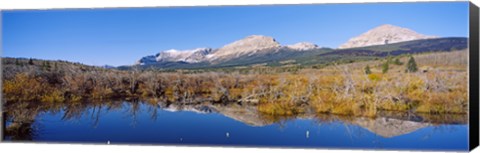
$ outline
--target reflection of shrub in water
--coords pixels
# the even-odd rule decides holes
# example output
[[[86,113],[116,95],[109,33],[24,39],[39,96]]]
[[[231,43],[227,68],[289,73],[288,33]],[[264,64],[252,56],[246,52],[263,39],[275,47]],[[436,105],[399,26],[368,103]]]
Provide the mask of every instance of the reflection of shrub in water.
[[[33,124],[28,122],[26,123],[14,122],[7,126],[5,130],[5,136],[3,136],[7,139],[14,140],[29,140],[27,141],[33,140],[34,136],[35,136],[37,131],[35,127],[32,125]]]
[[[316,120],[320,124],[327,124],[337,122],[345,123],[346,128],[351,128],[351,125],[368,125],[361,123],[377,122],[384,118],[401,121],[410,121],[427,125],[456,124],[468,124],[466,115],[440,114],[435,115],[418,113],[416,114],[402,112],[382,111],[377,111],[377,118],[367,118],[357,117],[350,115],[337,115],[321,113],[316,112],[308,106],[296,107],[292,109],[302,108],[303,113],[284,113],[284,115],[263,113],[255,111],[259,107],[264,104],[255,105],[243,104],[218,104],[212,103],[208,104],[204,103],[200,104],[189,104],[171,103],[151,100],[147,102],[139,100],[134,100],[129,102],[121,101],[94,101],[71,103],[11,103],[5,107],[6,116],[9,123],[6,129],[5,138],[12,140],[31,140],[35,138],[35,135],[41,132],[37,127],[41,127],[38,122],[33,125],[36,115],[44,112],[54,113],[61,113],[62,120],[69,121],[74,121],[83,118],[90,120],[94,128],[97,125],[102,114],[108,114],[109,111],[120,111],[125,112],[124,117],[132,118],[132,126],[135,126],[137,118],[141,114],[146,113],[150,114],[150,119],[155,121],[158,116],[158,110],[173,107],[183,110],[192,111],[203,113],[220,113],[228,117],[252,126],[264,126],[274,124],[278,124],[282,127],[289,121],[294,120],[299,118]],[[281,109],[288,109],[285,106]]]
[[[427,122],[435,125],[446,124],[468,124],[468,119],[467,114],[433,114],[421,113],[416,114],[421,117],[423,122]]]
[[[4,129],[5,127],[5,138],[13,140],[33,140],[35,135],[38,130],[37,128],[33,126],[34,121],[40,110],[38,107],[33,107],[26,103],[15,103],[17,104],[8,105],[8,107],[4,107],[4,119],[3,123],[5,124]]]
[[[299,116],[295,115],[275,115],[260,113],[259,118],[262,120],[266,123],[275,124],[273,123],[280,125],[280,127],[284,127],[285,126],[287,121],[296,119]]]
[[[99,110],[103,107],[112,110],[116,109],[121,108],[121,103],[111,102],[100,102],[86,102],[64,103],[49,103],[27,102],[8,103],[2,108],[4,108],[5,139],[12,140],[33,140],[37,134],[41,131],[39,123],[35,121],[38,114],[43,113],[63,113],[61,119],[65,121],[69,120],[72,121],[80,119],[83,116],[87,116],[91,117],[93,126],[96,126],[98,123],[98,119],[100,116]]]
[[[259,111],[266,114],[274,115],[287,116],[291,116],[297,114],[303,113],[305,110],[302,108],[293,103],[283,102],[266,102],[268,103],[263,103],[259,105],[258,106],[258,111]]]

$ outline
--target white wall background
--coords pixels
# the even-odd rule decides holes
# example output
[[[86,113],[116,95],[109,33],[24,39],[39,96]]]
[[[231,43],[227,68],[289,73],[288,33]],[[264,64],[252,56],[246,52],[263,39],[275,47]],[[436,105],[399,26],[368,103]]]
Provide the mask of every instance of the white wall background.
[[[423,2],[429,0],[261,0],[263,1],[255,0],[178,0],[172,1],[162,0],[0,0],[0,9],[40,9],[63,8],[94,8],[117,7],[142,7],[165,6],[194,6],[217,5],[240,5],[263,4],[297,4],[320,3],[345,3],[384,2]],[[272,149],[264,148],[245,148],[223,147],[185,147],[163,146],[142,146],[136,145],[132,146],[126,145],[119,146],[109,145],[98,145],[66,144],[52,144],[12,143],[0,143],[0,152],[11,153],[29,152],[70,153],[112,152],[119,153],[136,152],[134,153],[164,152],[183,153],[192,152],[201,153],[205,152],[212,153],[274,153],[289,153],[293,152],[297,153],[330,152],[342,153],[359,152],[378,152],[370,150],[349,150],[315,149],[280,149],[276,148]],[[480,0],[471,0],[478,6],[480,6]],[[410,151],[377,151],[380,152],[412,152]],[[432,0],[435,1],[449,1],[447,0]],[[478,148],[473,152],[480,152]]]

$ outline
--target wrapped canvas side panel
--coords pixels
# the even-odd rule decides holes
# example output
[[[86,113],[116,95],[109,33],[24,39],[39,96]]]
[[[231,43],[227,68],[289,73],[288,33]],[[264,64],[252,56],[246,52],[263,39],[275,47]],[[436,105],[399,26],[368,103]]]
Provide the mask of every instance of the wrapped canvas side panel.
[[[470,16],[469,27],[469,49],[470,53],[469,60],[469,86],[470,94],[469,99],[470,97],[469,114],[469,132],[470,140],[469,138],[470,148],[471,151],[479,145],[479,8],[474,4],[470,2],[470,13],[469,18]]]

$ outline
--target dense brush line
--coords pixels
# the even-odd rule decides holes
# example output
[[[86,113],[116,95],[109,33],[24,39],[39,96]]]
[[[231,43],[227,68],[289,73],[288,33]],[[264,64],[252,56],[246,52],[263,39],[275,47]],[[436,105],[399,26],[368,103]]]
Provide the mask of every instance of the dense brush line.
[[[468,101],[466,62],[467,55],[465,51],[416,55],[420,71],[412,73],[405,73],[405,65],[409,57],[396,57],[396,61],[403,64],[390,64],[388,72],[381,71],[388,59],[329,66],[319,69],[308,68],[297,70],[296,73],[288,72],[271,73],[205,72],[194,73],[145,71],[136,70],[122,71],[82,65],[77,63],[46,61],[23,59],[4,59],[3,82],[3,93],[7,103],[23,101],[54,102],[76,102],[93,99],[130,98],[147,98],[175,103],[195,104],[203,102],[224,103],[246,103],[258,106],[259,111],[268,114],[289,115],[302,113],[311,108],[319,113],[366,116],[376,116],[377,110],[386,110],[429,113],[466,113]],[[368,65],[371,69],[370,75],[365,73],[363,68]],[[261,71],[276,68],[257,68]]]

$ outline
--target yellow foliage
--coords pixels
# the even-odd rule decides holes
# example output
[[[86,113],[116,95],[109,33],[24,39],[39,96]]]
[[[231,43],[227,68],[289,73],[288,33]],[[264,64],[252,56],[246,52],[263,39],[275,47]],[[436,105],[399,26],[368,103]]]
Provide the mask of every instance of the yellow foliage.
[[[53,91],[51,93],[47,94],[41,96],[41,101],[44,102],[62,102],[66,99],[63,97],[63,93],[57,90]]]
[[[382,74],[374,73],[372,73],[368,75],[368,78],[373,81],[380,81],[382,78]]]

